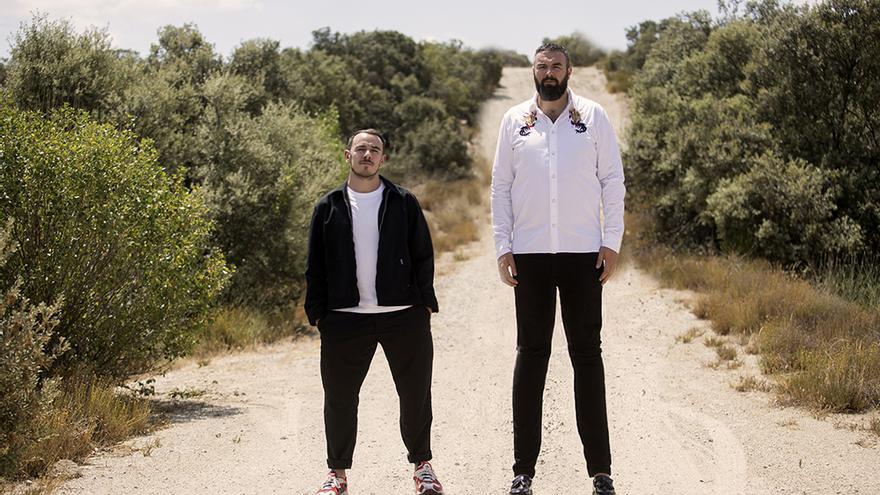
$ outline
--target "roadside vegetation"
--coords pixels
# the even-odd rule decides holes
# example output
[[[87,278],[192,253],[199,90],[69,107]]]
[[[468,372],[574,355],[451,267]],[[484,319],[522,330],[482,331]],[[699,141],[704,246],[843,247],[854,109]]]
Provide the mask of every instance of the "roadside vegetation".
[[[81,460],[94,449],[148,430],[158,420],[149,382],[126,385],[134,377],[164,369],[178,357],[193,356],[202,364],[218,353],[271,342],[304,331],[301,304],[308,219],[315,200],[347,176],[342,156],[343,139],[355,128],[376,127],[391,137],[386,175],[420,192],[439,249],[451,249],[476,237],[471,206],[480,202],[479,183],[469,145],[478,107],[497,87],[504,63],[522,63],[525,57],[506,50],[472,50],[457,42],[417,42],[393,30],[340,34],[326,28],[315,31],[309,49],[282,48],[277,41],[262,38],[244,41],[227,56],[219,55],[193,24],[160,27],[157,40],[146,55],[112,46],[106,30],[76,31],[69,22],[37,15],[10,37],[11,58],[0,63],[0,397],[0,483],[39,476],[63,459]]]
[[[749,352],[759,353],[760,364],[781,402],[834,412],[860,412],[880,407],[880,270],[876,253],[880,252],[880,140],[880,4],[862,0],[828,0],[808,6],[765,0],[750,2],[720,2],[722,15],[715,20],[704,12],[687,13],[657,22],[646,21],[628,31],[629,50],[610,54],[603,63],[611,88],[627,91],[633,105],[626,150],[632,251],[640,265],[669,286],[697,291],[696,315],[710,320],[716,334],[735,336]],[[718,343],[720,361],[735,356]],[[764,381],[742,384],[742,388],[766,388]]]

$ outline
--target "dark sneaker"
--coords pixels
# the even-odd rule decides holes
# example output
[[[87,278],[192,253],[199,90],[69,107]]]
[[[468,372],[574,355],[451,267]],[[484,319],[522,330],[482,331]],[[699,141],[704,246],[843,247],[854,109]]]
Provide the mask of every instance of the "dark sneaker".
[[[417,465],[413,477],[416,493],[420,495],[443,495],[443,489],[434,472],[430,463],[425,460]]]
[[[336,472],[331,470],[328,475],[327,481],[324,484],[315,495],[348,495],[346,478],[338,477]]]
[[[604,475],[598,475],[593,478],[593,487],[594,485],[593,495],[616,495],[613,485],[613,481],[610,476]]]
[[[519,475],[514,478],[512,483],[510,491],[510,495],[532,495],[532,491],[531,487],[532,483],[532,479],[526,475]]]

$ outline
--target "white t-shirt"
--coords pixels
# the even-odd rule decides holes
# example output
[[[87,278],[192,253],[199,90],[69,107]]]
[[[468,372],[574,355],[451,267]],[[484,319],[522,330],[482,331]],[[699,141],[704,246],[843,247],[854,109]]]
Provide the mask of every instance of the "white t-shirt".
[[[356,261],[356,267],[357,285],[360,297],[358,306],[337,309],[337,311],[360,313],[381,313],[402,310],[412,306],[379,306],[375,284],[378,258],[379,234],[379,211],[385,184],[380,184],[380,188],[368,193],[359,193],[346,186],[350,204]]]

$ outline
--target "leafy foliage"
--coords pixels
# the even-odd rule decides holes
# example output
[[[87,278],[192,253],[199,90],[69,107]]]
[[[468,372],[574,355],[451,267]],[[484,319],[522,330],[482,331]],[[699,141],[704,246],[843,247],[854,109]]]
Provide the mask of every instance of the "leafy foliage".
[[[128,53],[111,48],[109,33],[94,28],[77,35],[69,21],[51,21],[44,15],[40,15],[12,36],[11,59],[8,66],[5,84],[12,94],[16,104],[22,108],[47,112],[64,104],[92,111],[101,116],[106,116],[121,101],[123,92],[130,81],[131,73]]]
[[[0,155],[4,164],[0,172],[0,220],[16,219],[9,236],[19,247],[0,271],[0,281],[7,286],[20,277],[22,295],[32,301],[47,302],[65,299],[53,338],[46,345],[47,355],[60,351],[52,366],[58,372],[84,366],[103,376],[121,377],[148,369],[159,359],[179,356],[192,345],[191,332],[206,319],[208,309],[229,276],[220,253],[210,247],[210,228],[203,203],[184,189],[179,178],[169,178],[156,163],[156,152],[147,142],[139,141],[134,134],[91,121],[86,114],[65,107],[44,118],[35,113],[17,110],[5,99],[0,107]]]
[[[880,250],[880,237],[867,235],[880,227],[880,173],[877,135],[880,116],[876,103],[880,97],[880,5],[862,0],[831,0],[812,6],[799,7],[768,1],[722,3],[723,16],[714,22],[704,11],[679,16],[633,29],[623,67],[639,70],[632,90],[633,110],[627,159],[636,208],[652,213],[657,237],[684,246],[748,253],[789,265],[814,264],[827,256]]]
[[[0,292],[0,380],[0,477],[14,474],[17,459],[27,440],[34,436],[35,424],[32,419],[43,408],[38,391],[41,373],[53,360],[55,355],[43,352],[51,337],[53,329],[57,323],[59,304],[48,306],[44,303],[33,305],[21,294],[21,279],[19,278],[10,286],[4,286]],[[13,224],[10,218],[0,229],[0,270],[4,267],[17,247],[11,240],[10,230]]]

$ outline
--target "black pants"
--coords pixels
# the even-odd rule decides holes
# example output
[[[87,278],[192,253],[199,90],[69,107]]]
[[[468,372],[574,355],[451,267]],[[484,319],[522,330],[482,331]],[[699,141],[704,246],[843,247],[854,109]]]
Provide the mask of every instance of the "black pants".
[[[515,288],[517,328],[517,355],[513,381],[514,475],[524,474],[533,477],[541,443],[542,402],[555,318],[557,287],[559,292],[563,323],[568,345],[568,351],[574,370],[574,386],[577,426],[590,476],[600,473],[610,473],[611,464],[600,334],[602,323],[601,307],[602,287],[598,280],[602,269],[595,268],[598,253],[562,253],[558,254],[526,254],[514,255],[518,284]]]
[[[431,391],[433,348],[430,326],[430,316],[424,306],[415,307],[390,313],[372,314],[358,314],[332,311],[318,323],[321,334],[321,373],[324,391],[324,416],[329,469],[346,469],[351,467],[357,432],[357,413],[361,386],[369,369],[377,344],[381,344],[391,370],[399,398],[400,408],[400,428],[410,463],[431,460],[430,441],[430,429],[432,421]]]

